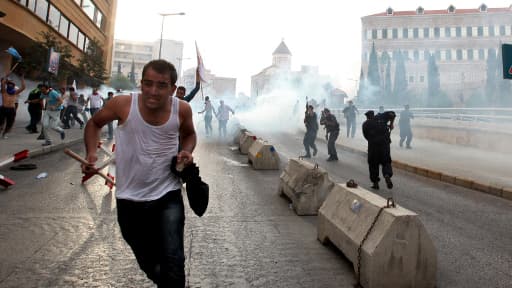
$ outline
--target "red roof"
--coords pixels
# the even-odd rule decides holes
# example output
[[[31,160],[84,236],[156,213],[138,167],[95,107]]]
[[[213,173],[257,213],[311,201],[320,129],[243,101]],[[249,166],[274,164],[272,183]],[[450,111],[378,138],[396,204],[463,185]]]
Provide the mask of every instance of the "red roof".
[[[436,15],[457,14],[466,14],[489,13],[498,13],[511,12],[511,8],[508,7],[504,8],[487,8],[487,12],[480,12],[480,8],[466,9],[455,9],[455,13],[448,13],[448,9],[438,10],[424,10],[423,15]],[[368,16],[408,16],[421,15],[423,14],[417,14],[416,9],[411,11],[393,11],[393,15],[388,15],[386,11]]]

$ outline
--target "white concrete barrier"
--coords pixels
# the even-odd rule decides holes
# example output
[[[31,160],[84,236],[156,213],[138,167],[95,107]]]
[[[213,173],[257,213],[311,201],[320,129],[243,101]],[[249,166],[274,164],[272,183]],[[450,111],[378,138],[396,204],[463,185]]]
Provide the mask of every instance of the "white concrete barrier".
[[[240,140],[244,132],[249,131],[240,125],[235,131],[233,134],[233,144],[237,146],[241,145],[240,144]]]
[[[360,276],[360,283],[366,288],[383,287],[387,288],[408,287],[436,287],[437,253],[434,245],[417,214],[402,207],[390,208],[384,208],[377,219],[370,232],[368,233],[381,207],[386,207],[387,200],[362,188],[349,188],[344,184],[336,184],[320,208],[318,219],[318,238],[323,244],[328,240],[338,247],[353,264],[357,278],[358,266],[358,249],[365,236],[368,235],[361,249]]]
[[[280,167],[280,160],[279,155],[276,150],[274,146],[260,139],[256,139],[250,147],[248,153],[248,160],[254,169],[261,170],[278,170]]]
[[[249,149],[252,144],[256,141],[257,137],[250,132],[248,131],[246,131],[242,133],[240,139],[240,147],[239,149],[241,154],[245,155],[248,154]]]
[[[297,215],[317,215],[320,207],[335,184],[328,178],[328,173],[323,169],[314,164],[303,160],[295,159],[289,159],[287,166],[280,176],[280,181],[278,191],[281,195],[284,194],[292,201],[292,205]]]

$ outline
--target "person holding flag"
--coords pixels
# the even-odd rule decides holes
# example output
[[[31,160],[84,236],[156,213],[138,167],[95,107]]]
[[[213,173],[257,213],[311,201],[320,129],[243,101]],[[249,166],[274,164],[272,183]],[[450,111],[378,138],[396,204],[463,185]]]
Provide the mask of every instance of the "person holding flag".
[[[198,91],[199,91],[201,82],[207,82],[205,81],[204,72],[205,70],[201,55],[200,54],[197,45],[197,41],[196,43],[196,49],[198,65],[196,69],[196,84],[194,88],[189,94],[185,96],[186,92],[186,87],[182,86],[177,87],[176,92],[176,97],[187,102],[189,102],[194,98]]]

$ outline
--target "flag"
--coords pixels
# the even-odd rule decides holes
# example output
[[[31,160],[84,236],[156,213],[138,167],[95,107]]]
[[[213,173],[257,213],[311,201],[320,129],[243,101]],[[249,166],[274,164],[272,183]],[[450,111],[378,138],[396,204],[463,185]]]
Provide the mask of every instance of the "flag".
[[[21,56],[15,48],[11,47],[10,47],[5,51],[9,54],[17,61],[15,62],[20,62],[22,61],[22,57]]]
[[[197,43],[198,42],[195,42],[196,48],[197,57],[198,65],[198,72],[200,81],[206,83],[206,70],[204,66],[203,60],[198,48]]]
[[[72,86],[75,90],[76,92],[77,89],[76,84],[76,80],[73,80],[73,82],[71,88]]]
[[[49,58],[48,63],[48,71],[53,74],[56,75],[57,75],[59,67],[60,53],[54,51],[53,48],[50,48]]]

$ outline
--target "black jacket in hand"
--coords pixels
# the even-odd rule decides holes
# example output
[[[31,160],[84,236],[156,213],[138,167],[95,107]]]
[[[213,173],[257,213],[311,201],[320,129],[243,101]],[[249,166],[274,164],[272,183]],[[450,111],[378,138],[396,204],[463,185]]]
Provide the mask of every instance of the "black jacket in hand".
[[[181,178],[186,184],[187,197],[189,201],[189,205],[196,215],[200,217],[204,214],[207,208],[209,199],[209,188],[208,184],[202,181],[199,175],[199,169],[195,163],[188,165],[181,171],[176,170],[177,157],[176,156],[172,159],[170,168],[172,173]]]

